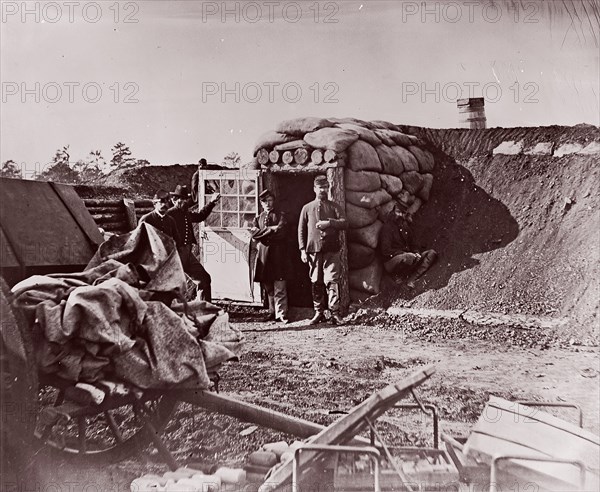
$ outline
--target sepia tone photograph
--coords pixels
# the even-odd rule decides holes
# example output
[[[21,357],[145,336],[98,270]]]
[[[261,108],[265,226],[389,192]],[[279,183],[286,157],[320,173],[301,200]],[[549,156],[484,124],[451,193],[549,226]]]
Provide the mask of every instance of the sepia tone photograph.
[[[600,485],[600,0],[133,0],[0,0],[0,131],[1,437],[0,492],[406,492],[597,491]]]

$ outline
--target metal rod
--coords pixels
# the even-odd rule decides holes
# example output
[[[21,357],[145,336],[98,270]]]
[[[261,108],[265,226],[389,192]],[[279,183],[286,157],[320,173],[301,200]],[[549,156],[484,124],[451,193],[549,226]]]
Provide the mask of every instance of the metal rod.
[[[380,453],[376,448],[371,447],[349,446],[323,445],[305,444],[294,452],[292,476],[292,492],[300,492],[298,480],[300,473],[300,455],[302,451],[320,451],[328,453],[344,453],[367,454],[373,459],[375,467],[374,474],[374,492],[381,492],[379,477],[380,473],[379,465]]]
[[[518,455],[499,455],[493,457],[491,462],[490,479],[490,485],[489,492],[495,492],[500,490],[497,485],[497,481],[498,463],[501,461],[514,460],[514,459],[526,461],[531,461],[553,463],[559,463],[570,464],[579,468],[580,474],[580,479],[579,490],[584,490],[585,484],[585,473],[586,469],[584,463],[578,460],[565,459],[548,457],[538,457]]]
[[[434,448],[439,450],[439,421],[437,407],[432,404],[423,404],[420,402],[418,403],[396,404],[393,408],[404,409],[420,409],[428,416],[432,417],[433,421],[433,432]],[[430,412],[426,410],[427,408]]]

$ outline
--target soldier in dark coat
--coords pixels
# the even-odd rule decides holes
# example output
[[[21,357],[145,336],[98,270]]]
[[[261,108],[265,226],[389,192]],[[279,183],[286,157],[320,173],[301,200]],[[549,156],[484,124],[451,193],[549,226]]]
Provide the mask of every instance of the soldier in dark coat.
[[[270,320],[277,320],[286,324],[289,323],[286,281],[288,277],[289,266],[286,232],[286,219],[284,213],[275,207],[275,199],[269,190],[265,190],[259,196],[264,211],[255,218],[251,232],[252,239],[257,242],[257,254],[254,269],[254,281],[262,284],[267,294],[269,303],[269,314],[265,321]]]
[[[433,264],[437,258],[437,252],[432,249],[418,253],[412,244],[411,237],[412,233],[410,225],[412,220],[402,203],[396,202],[393,209],[388,215],[380,233],[379,242],[385,270],[394,275],[410,274],[406,285],[411,289],[415,287],[415,281],[423,275]]]
[[[151,213],[146,214],[139,219],[139,223],[148,223],[163,233],[174,239],[177,244],[180,240],[177,227],[175,221],[166,213],[171,205],[169,193],[163,190],[158,190],[155,194],[152,201],[154,209]]]
[[[187,186],[183,186],[177,185],[175,191],[170,194],[174,201],[175,205],[167,211],[167,216],[173,219],[176,225],[178,233],[176,241],[178,250],[184,271],[194,280],[198,282],[200,298],[205,301],[212,302],[211,285],[211,276],[204,268],[192,252],[193,245],[197,243],[192,224],[204,221],[211,213],[220,198],[220,194],[216,194],[214,198],[204,207],[198,212],[190,212],[189,209],[191,204],[190,197]]]

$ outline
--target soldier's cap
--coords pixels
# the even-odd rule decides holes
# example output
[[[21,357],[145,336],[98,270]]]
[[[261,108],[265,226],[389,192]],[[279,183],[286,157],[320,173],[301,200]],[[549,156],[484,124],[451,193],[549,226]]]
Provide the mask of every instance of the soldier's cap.
[[[259,197],[260,201],[264,201],[269,197],[274,197],[272,193],[268,190],[265,190],[259,194]]]
[[[199,161],[199,164],[202,165],[207,165],[207,160],[205,158],[201,158]]]
[[[395,200],[395,207],[404,212],[407,212],[409,207],[407,206],[409,205],[404,202],[399,200]]]
[[[170,200],[170,196],[168,192],[164,190],[158,190],[152,199],[153,202],[157,202],[168,201]]]
[[[187,198],[189,197],[189,193],[188,188],[186,185],[177,185],[174,192],[171,192],[170,195],[174,197],[181,198]]]
[[[324,185],[329,186],[329,183],[327,177],[322,175],[319,175],[315,177],[314,182],[314,186],[322,186]]]

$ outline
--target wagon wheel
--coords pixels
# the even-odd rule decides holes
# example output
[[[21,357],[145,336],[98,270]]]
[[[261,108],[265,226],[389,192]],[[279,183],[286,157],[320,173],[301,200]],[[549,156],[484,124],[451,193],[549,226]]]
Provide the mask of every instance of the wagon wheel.
[[[3,482],[5,478],[4,471],[15,474],[15,482],[24,480],[26,476],[33,484],[37,479],[37,467],[32,459],[34,452],[34,431],[37,412],[37,370],[33,348],[32,335],[21,312],[12,308],[12,295],[4,279],[0,276],[0,311],[1,315],[0,334],[0,382],[2,422],[1,429]]]
[[[148,421],[157,435],[163,431],[178,403],[178,399],[168,394],[155,392],[141,400],[133,400],[129,398],[123,401],[108,402],[99,406],[88,405],[83,412],[76,412],[69,418],[60,419],[51,425],[45,426],[44,418],[39,419],[35,436],[42,441],[54,456],[94,464],[99,464],[120,461],[144,450],[154,440],[144,425]],[[64,390],[53,385],[43,384],[40,389],[39,399],[41,408],[41,416],[48,407],[68,408],[68,403],[63,404]]]

